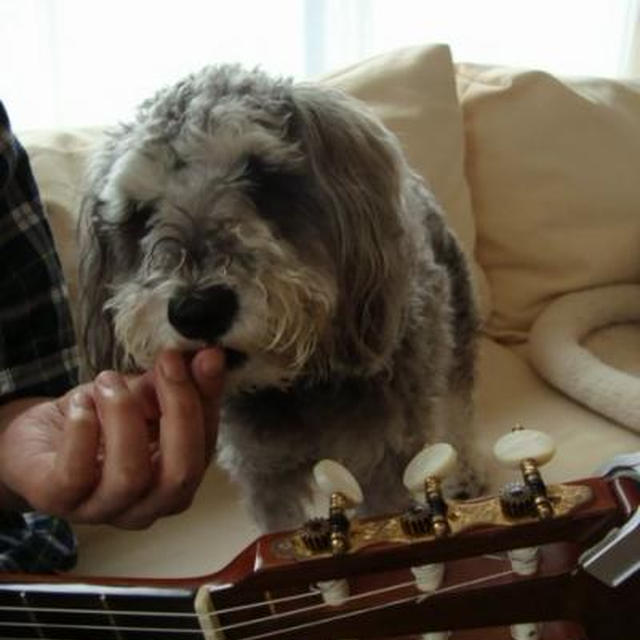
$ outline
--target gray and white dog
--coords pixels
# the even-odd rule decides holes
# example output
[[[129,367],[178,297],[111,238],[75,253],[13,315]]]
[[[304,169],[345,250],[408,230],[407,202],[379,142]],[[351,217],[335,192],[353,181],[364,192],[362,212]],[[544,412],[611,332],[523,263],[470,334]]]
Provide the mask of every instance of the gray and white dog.
[[[338,91],[311,84],[296,84],[235,66],[210,67],[161,92],[141,106],[134,121],[114,131],[94,159],[81,219],[81,332],[89,374],[110,366],[124,372],[148,368],[160,348],[171,346],[190,352],[212,343],[224,347],[229,368],[218,448],[219,460],[243,488],[258,525],[265,531],[298,525],[304,520],[313,463],[328,456],[345,464],[363,486],[366,513],[403,508],[410,499],[402,484],[403,467],[426,442],[451,441],[461,454],[460,470],[449,482],[448,491],[474,493],[478,486],[469,463],[471,404],[477,319],[465,257],[428,189],[408,165],[394,136],[360,103]]]

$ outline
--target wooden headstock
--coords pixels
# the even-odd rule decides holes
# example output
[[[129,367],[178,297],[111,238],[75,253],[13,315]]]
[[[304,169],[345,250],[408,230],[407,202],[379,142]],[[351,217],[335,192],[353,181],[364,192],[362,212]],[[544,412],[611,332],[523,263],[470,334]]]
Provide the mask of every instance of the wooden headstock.
[[[470,501],[443,500],[437,480],[450,465],[448,456],[424,454],[417,477],[425,474],[423,508],[417,514],[397,513],[371,518],[349,520],[344,508],[359,496],[347,476],[338,471],[338,488],[347,492],[347,502],[332,500],[329,515],[297,529],[260,537],[217,574],[181,580],[95,579],[75,576],[0,576],[0,638],[118,638],[203,638],[210,640],[257,640],[262,637],[289,640],[420,637],[437,640],[453,631],[452,640],[505,640],[520,633],[537,632],[540,640],[632,640],[640,635],[640,573],[632,568],[617,587],[607,584],[584,569],[585,557],[597,565],[600,550],[615,546],[613,537],[603,546],[609,535],[632,522],[640,503],[640,484],[634,471],[546,486],[538,469],[547,454],[544,442],[541,451],[528,450],[526,464],[519,463],[524,483],[498,495]],[[538,548],[536,564],[519,569],[509,557],[510,550]],[[638,544],[638,528],[626,537],[626,553],[632,555]],[[445,568],[422,583],[415,568]],[[327,491],[333,494],[333,471],[325,465]],[[415,488],[421,484],[412,471],[407,482]],[[518,493],[530,483],[533,496]],[[341,542],[332,543],[334,532]]]

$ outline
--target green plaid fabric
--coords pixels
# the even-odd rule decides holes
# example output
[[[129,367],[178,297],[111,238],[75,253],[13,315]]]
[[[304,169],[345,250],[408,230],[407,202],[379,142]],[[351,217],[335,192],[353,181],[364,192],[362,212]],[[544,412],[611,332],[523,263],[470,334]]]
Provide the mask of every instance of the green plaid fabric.
[[[61,519],[34,512],[22,514],[12,514],[0,519],[0,571],[11,572],[28,572],[43,573],[71,569],[76,563],[76,539],[68,523]]]
[[[78,383],[77,350],[62,270],[55,248],[52,233],[45,215],[26,153],[12,132],[6,111],[0,101],[0,403],[24,396],[59,396]],[[57,518],[32,513],[21,515],[0,513],[0,570],[23,571],[50,571],[70,568],[75,560],[75,540],[67,524]]]

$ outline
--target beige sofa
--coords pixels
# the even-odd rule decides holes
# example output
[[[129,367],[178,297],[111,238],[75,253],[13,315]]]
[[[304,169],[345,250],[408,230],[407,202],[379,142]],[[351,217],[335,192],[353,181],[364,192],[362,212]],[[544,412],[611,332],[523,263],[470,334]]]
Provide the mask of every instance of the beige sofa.
[[[427,46],[388,53],[326,77],[324,82],[342,87],[368,102],[399,136],[414,167],[426,176],[446,210],[471,259],[484,328],[480,349],[476,423],[477,446],[487,456],[493,489],[512,475],[490,459],[494,440],[517,423],[549,432],[557,441],[557,456],[544,468],[547,479],[556,480],[586,475],[614,454],[640,449],[640,438],[633,425],[640,415],[620,416],[598,405],[588,408],[600,382],[605,394],[613,392],[613,407],[631,407],[640,394],[640,86],[593,79],[568,82],[538,72],[453,64],[446,46]],[[192,508],[143,532],[127,532],[105,527],[79,527],[81,573],[150,576],[200,575],[218,569],[256,535],[235,491],[217,469],[211,468]],[[73,236],[74,217],[80,196],[81,174],[88,153],[100,136],[99,130],[76,130],[64,132],[26,132],[21,136],[28,149],[51,218],[73,295],[75,290],[76,245]],[[600,297],[591,306],[602,312],[595,331],[573,332],[575,305],[569,305],[562,314],[550,313],[533,354],[528,340],[539,319],[570,293],[602,290],[611,304],[602,306]],[[572,384],[556,372],[578,353],[580,357]],[[593,365],[602,375],[581,395],[582,374]],[[607,389],[607,372],[622,382]],[[623,308],[609,317],[608,310],[619,302]],[[563,323],[570,328],[563,333],[554,330]],[[627,395],[615,395],[624,384]]]

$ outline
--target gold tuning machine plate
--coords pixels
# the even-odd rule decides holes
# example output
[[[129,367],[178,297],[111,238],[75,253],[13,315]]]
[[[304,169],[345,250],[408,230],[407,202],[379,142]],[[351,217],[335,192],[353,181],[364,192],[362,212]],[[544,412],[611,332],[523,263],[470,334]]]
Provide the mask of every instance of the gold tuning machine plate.
[[[449,528],[448,536],[452,536],[473,528],[487,526],[498,526],[507,527],[540,520],[536,514],[512,516],[504,511],[498,496],[465,501],[447,501],[447,520]],[[409,543],[419,540],[435,539],[436,535],[431,529],[423,531],[409,531],[403,524],[403,515],[399,515],[352,521],[348,534],[348,550],[342,551],[350,554],[366,547],[382,543]],[[592,490],[588,486],[559,484],[547,486],[547,497],[553,508],[552,518],[561,517],[586,504],[592,499]],[[280,540],[273,550],[276,555],[302,559],[311,557],[332,555],[331,550],[324,549],[320,550],[312,549],[305,543],[304,528],[292,533],[290,540]]]

